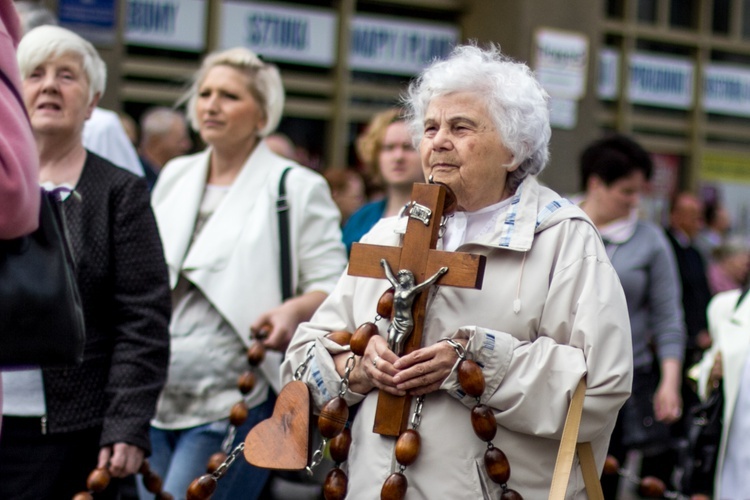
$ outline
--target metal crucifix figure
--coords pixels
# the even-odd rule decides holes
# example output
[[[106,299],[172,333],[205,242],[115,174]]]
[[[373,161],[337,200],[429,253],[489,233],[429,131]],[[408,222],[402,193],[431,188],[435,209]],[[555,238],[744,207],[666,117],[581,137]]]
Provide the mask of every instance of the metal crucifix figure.
[[[388,341],[390,349],[399,356],[403,354],[403,346],[415,327],[412,309],[414,301],[420,292],[434,283],[444,274],[448,271],[448,267],[443,266],[432,276],[420,284],[417,284],[413,273],[405,269],[399,271],[395,277],[386,259],[381,259],[381,265],[384,269],[387,279],[394,286],[393,315],[392,322],[388,329]]]

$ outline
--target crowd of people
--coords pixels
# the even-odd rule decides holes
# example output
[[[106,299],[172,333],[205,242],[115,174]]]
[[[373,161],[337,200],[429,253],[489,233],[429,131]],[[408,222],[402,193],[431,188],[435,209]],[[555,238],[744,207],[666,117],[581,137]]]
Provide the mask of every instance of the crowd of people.
[[[669,488],[699,498],[741,499],[750,486],[744,474],[750,459],[741,438],[750,427],[744,409],[750,407],[750,301],[745,300],[750,268],[749,242],[731,231],[731,218],[721,204],[684,191],[673,196],[666,226],[645,220],[639,207],[654,168],[648,152],[632,138],[616,134],[592,141],[579,158],[581,193],[566,199],[537,180],[549,162],[549,98],[528,67],[503,55],[496,46],[458,45],[447,59],[431,63],[410,85],[401,104],[374,115],[355,142],[358,164],[319,173],[299,163],[298,149],[279,131],[285,93],[278,68],[242,47],[206,55],[185,96],[173,107],[152,107],[136,121],[97,107],[106,87],[106,66],[92,44],[34,10],[15,9],[11,0],[0,0],[0,104],[0,241],[31,234],[38,222],[40,187],[70,193],[62,202],[87,329],[83,363],[67,367],[1,366],[0,498],[70,498],[84,489],[92,469],[107,469],[114,480],[100,498],[155,498],[152,490],[131,480],[147,458],[166,492],[181,499],[214,452],[239,445],[254,426],[270,417],[283,384],[299,379],[308,387],[316,413],[338,396],[351,408],[351,446],[345,466],[349,498],[369,498],[395,485],[405,498],[495,498],[516,492],[526,498],[547,497],[570,402],[581,380],[586,384],[578,441],[590,442],[599,474],[608,456],[620,464],[637,455],[642,476],[656,476]],[[481,290],[450,286],[451,266],[433,269],[414,283],[386,264],[384,280],[347,275],[347,254],[354,242],[393,247],[403,245],[414,183],[429,181],[446,186],[456,203],[440,222],[437,250],[480,254],[485,260]],[[713,390],[724,391],[724,426],[711,476],[676,482],[681,463],[677,448],[690,424],[691,412]],[[427,295],[420,348],[402,354],[389,339],[390,321],[375,310],[391,286],[410,297],[420,290]],[[412,429],[422,441],[418,456],[404,462],[394,440],[372,432],[380,394],[414,397],[419,414]],[[269,498],[271,472],[238,460],[221,479],[213,499]],[[258,343],[266,350],[251,390],[241,395],[236,379],[247,367],[247,351]],[[374,332],[359,352],[333,338],[369,323]],[[573,468],[566,498],[585,498],[592,493],[580,466]],[[412,326],[411,301],[400,301],[394,300],[395,327]],[[616,499],[623,486],[616,473],[600,479],[605,498]],[[249,416],[236,429],[228,416],[241,398]],[[467,388],[465,370],[473,361],[482,390]]]

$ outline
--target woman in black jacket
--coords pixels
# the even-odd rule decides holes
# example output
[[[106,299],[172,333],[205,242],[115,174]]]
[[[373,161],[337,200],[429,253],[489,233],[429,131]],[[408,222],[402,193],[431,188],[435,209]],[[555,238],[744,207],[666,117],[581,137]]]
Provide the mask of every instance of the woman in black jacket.
[[[82,129],[105,88],[106,67],[92,45],[70,31],[54,26],[43,26],[30,31],[19,44],[18,57],[23,83],[22,92],[40,155],[40,182],[45,186],[74,188],[76,194],[68,197],[63,204],[77,267],[87,333],[84,361],[80,366],[58,369],[33,369],[2,374],[5,397],[3,428],[0,443],[0,498],[24,499],[69,498],[77,492],[86,489],[86,475],[95,467],[107,467],[115,478],[135,473],[150,450],[148,428],[159,393],[165,381],[169,352],[167,327],[171,310],[166,266],[145,182],[83,148]],[[109,487],[108,494],[115,494],[116,487]]]

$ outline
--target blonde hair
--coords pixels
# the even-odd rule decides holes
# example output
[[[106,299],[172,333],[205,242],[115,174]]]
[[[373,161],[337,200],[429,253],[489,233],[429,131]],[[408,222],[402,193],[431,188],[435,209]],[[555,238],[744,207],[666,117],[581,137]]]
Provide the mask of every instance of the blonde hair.
[[[363,133],[356,139],[356,148],[357,154],[360,160],[366,167],[370,178],[379,179],[380,175],[379,164],[379,157],[386,131],[391,124],[399,122],[405,122],[402,108],[391,108],[374,115],[371,119]]]

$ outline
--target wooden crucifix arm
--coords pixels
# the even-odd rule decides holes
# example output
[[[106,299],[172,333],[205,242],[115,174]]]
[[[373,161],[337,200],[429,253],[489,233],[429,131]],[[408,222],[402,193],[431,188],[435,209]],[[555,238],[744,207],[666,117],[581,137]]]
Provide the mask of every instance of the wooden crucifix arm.
[[[433,284],[443,275],[448,272],[448,267],[443,266],[429,278],[422,283],[417,285],[414,289],[415,293],[419,293],[423,289]]]

